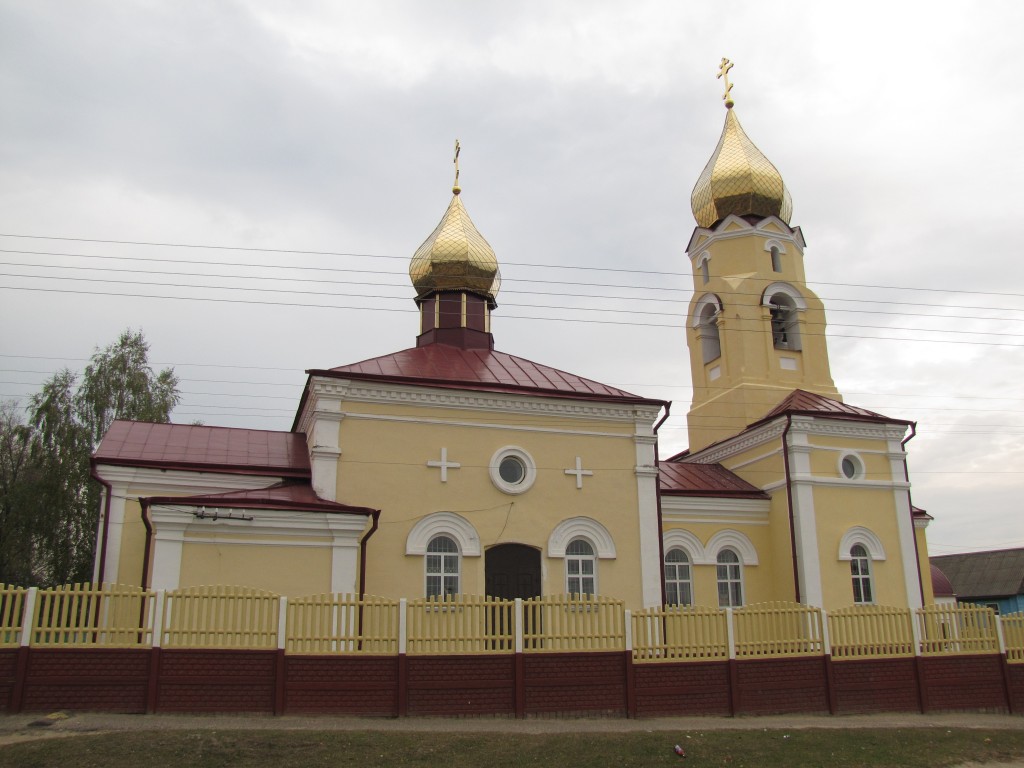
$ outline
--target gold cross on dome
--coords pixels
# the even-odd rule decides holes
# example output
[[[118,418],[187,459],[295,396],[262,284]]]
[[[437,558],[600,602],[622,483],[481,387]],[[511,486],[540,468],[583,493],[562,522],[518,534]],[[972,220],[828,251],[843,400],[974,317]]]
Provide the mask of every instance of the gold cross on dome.
[[[734,66],[731,61],[724,57],[721,61],[719,72],[715,79],[724,78],[725,90],[722,97],[725,102],[726,109],[731,109],[734,105],[731,95],[732,84],[729,83],[728,73]]]
[[[459,156],[461,149],[459,140],[457,138],[455,141],[454,157],[453,162],[455,166],[455,179],[453,187],[453,193],[458,195],[461,190],[459,184]]]

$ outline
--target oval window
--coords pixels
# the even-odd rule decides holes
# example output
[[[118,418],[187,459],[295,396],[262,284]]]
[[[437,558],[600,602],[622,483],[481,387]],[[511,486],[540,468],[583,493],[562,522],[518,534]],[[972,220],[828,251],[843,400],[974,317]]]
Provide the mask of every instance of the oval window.
[[[501,460],[499,467],[499,473],[502,480],[511,485],[517,485],[523,481],[526,475],[526,468],[522,460],[515,456],[507,456]]]

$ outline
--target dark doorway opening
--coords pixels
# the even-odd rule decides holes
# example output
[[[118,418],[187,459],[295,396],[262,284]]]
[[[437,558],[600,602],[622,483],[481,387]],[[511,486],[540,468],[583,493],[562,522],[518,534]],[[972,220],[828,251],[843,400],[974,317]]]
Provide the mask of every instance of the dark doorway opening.
[[[527,599],[541,596],[541,552],[537,548],[519,544],[501,544],[486,550],[485,557],[485,588],[487,596],[509,600],[517,598]]]

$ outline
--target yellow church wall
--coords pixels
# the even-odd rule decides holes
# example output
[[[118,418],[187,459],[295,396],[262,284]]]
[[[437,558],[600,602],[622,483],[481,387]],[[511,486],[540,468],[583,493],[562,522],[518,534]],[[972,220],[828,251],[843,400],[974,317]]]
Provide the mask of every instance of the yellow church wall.
[[[915,526],[914,532],[917,545],[917,552],[919,572],[921,576],[921,585],[923,592],[923,601],[925,605],[929,605],[934,604],[935,600],[934,589],[931,578],[930,561],[925,528]]]
[[[182,550],[180,586],[228,585],[255,588],[296,597],[330,592],[331,549],[329,540],[323,540],[322,546],[297,546],[279,538],[247,539],[245,545],[225,536],[215,543],[194,541],[186,537]]]
[[[147,534],[141,516],[141,506],[137,499],[139,495],[138,491],[132,490],[125,502],[124,517],[121,535],[121,543],[116,574],[107,572],[104,577],[107,582],[135,586],[142,586],[142,570],[144,551]]]
[[[826,609],[844,607],[853,603],[852,584],[849,560],[839,560],[839,546],[842,538],[853,526],[864,526],[881,539],[887,559],[871,561],[876,604],[907,607],[908,601],[902,576],[903,564],[899,543],[895,504],[892,490],[887,488],[855,488],[847,486],[824,487],[819,486],[814,489],[814,502],[820,559],[823,599]]]
[[[372,506],[382,510],[379,529],[368,543],[366,592],[391,597],[416,597],[424,594],[424,557],[405,555],[408,533],[422,518],[437,512],[454,512],[472,523],[480,538],[481,552],[498,543],[522,543],[546,553],[548,538],[559,521],[578,516],[592,517],[607,528],[615,544],[617,558],[598,560],[598,591],[641,605],[637,484],[635,477],[636,453],[632,424],[600,423],[600,431],[621,433],[612,437],[550,431],[530,431],[494,428],[500,417],[518,426],[559,424],[567,429],[577,428],[576,420],[540,416],[470,412],[451,409],[366,408],[358,404],[348,407],[339,428],[338,498],[346,503]],[[489,463],[496,450],[513,445],[527,451],[536,464],[536,482],[527,492],[512,496],[497,489],[490,479]],[[484,556],[462,558],[461,591],[468,594],[484,593]],[[560,593],[565,589],[563,560],[542,557],[543,592]],[[443,419],[445,424],[352,417],[353,410],[380,415]],[[426,466],[428,460],[440,460],[442,447],[447,449],[447,461],[460,463],[462,467],[449,469],[447,482],[440,482],[440,469]],[[576,489],[576,478],[564,472],[574,466],[577,455],[593,476],[583,477],[583,489]],[[452,422],[475,423],[482,426],[453,426]]]

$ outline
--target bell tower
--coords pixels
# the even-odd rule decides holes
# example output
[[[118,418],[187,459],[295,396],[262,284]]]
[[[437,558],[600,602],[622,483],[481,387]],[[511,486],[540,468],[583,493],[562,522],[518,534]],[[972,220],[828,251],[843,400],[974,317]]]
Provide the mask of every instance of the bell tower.
[[[825,335],[824,305],[806,285],[803,260],[805,244],[800,228],[791,226],[792,200],[780,173],[745,134],[735,111],[728,74],[733,65],[724,57],[717,77],[724,79],[725,123],[717,146],[692,191],[691,206],[697,225],[687,248],[693,272],[694,292],[687,314],[687,341],[690,355],[693,399],[688,418],[690,450],[696,450],[736,433],[765,415],[796,388],[842,400],[831,378]]]

